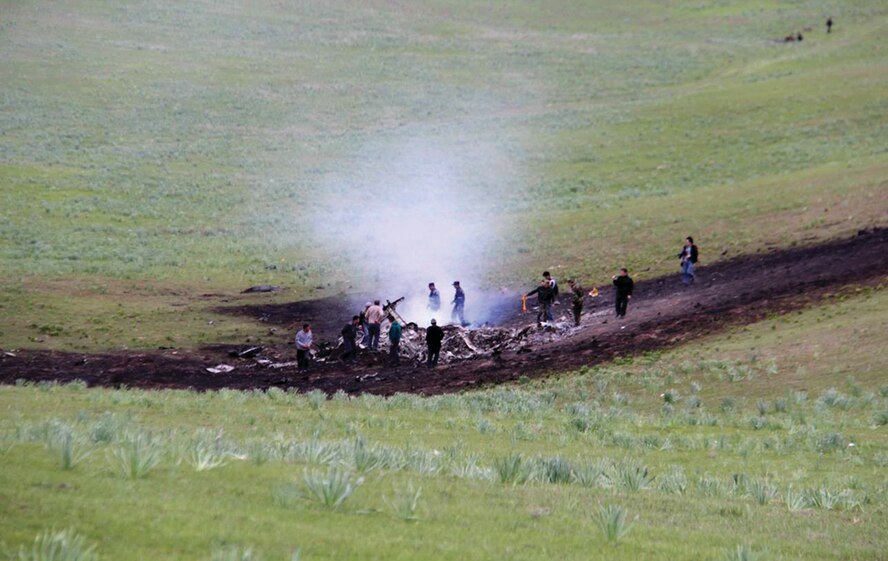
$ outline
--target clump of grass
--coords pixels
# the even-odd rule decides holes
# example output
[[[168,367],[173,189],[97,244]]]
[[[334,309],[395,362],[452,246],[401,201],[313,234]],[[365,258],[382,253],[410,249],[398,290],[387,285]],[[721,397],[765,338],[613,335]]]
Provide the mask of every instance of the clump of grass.
[[[127,434],[112,448],[111,457],[115,460],[122,475],[127,478],[134,479],[143,478],[160,463],[163,456],[163,445],[149,433],[141,431]]]
[[[749,544],[738,544],[735,548],[728,550],[722,558],[725,561],[766,561],[768,557],[766,550],[754,550]]]
[[[384,501],[393,515],[397,518],[407,521],[414,521],[419,519],[416,514],[419,504],[419,500],[421,496],[421,487],[414,487],[413,482],[408,482],[405,487],[396,487],[392,498],[384,497]]]
[[[607,540],[614,544],[618,543],[632,528],[632,524],[627,522],[627,511],[623,508],[617,505],[607,505],[599,508],[595,516],[596,522]]]
[[[767,505],[777,494],[777,488],[765,480],[755,479],[746,479],[746,493],[755,500],[756,503],[760,505]]]
[[[565,484],[570,482],[572,478],[572,467],[568,461],[559,456],[548,458],[538,458],[535,463],[535,467],[532,471],[537,474],[538,480],[547,483],[556,483]]]
[[[524,460],[520,453],[514,452],[505,456],[499,457],[494,460],[494,469],[500,483],[507,483],[515,485],[526,483],[532,474],[531,466]]]
[[[809,503],[804,493],[795,491],[791,485],[787,489],[784,495],[784,504],[789,512],[799,512],[806,509]]]
[[[632,461],[624,461],[619,464],[614,465],[611,477],[616,486],[631,491],[638,491],[650,487],[654,479],[650,474],[647,467]]]
[[[70,426],[62,424],[54,426],[47,439],[47,447],[55,453],[60,467],[64,470],[70,470],[80,463],[93,452],[92,450],[82,438],[78,436]]]
[[[212,555],[211,561],[261,561],[261,556],[257,553],[251,548],[247,547],[243,548],[239,546],[231,546],[215,550]]]
[[[686,494],[688,486],[688,481],[683,469],[679,466],[673,466],[670,470],[659,478],[659,482],[658,489],[663,492],[675,494]]]
[[[95,561],[99,558],[95,552],[95,545],[87,546],[85,538],[72,529],[67,529],[58,532],[51,530],[45,531],[38,535],[30,549],[21,546],[18,552],[17,561]]]
[[[313,470],[306,470],[303,474],[303,482],[307,497],[314,500],[323,506],[330,509],[338,509],[363,483],[363,478],[353,479],[351,473],[332,466],[326,473]]]
[[[191,450],[190,461],[195,470],[199,472],[214,469],[226,465],[228,460],[227,455],[217,449],[213,446],[203,442],[197,442]]]

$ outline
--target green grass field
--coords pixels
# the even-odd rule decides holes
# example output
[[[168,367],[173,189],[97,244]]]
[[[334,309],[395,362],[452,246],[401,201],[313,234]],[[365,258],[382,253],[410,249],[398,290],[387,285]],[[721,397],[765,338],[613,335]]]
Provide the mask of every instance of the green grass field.
[[[878,1],[760,0],[481,3],[462,0],[420,2],[111,2],[104,0],[28,3],[0,0],[0,347],[88,351],[182,347],[267,338],[267,325],[214,313],[215,306],[257,301],[234,293],[259,282],[283,285],[285,293],[258,297],[270,303],[380,289],[378,273],[368,267],[364,216],[340,203],[435,191],[455,203],[465,222],[486,229],[470,257],[488,288],[523,286],[544,268],[600,285],[620,266],[631,267],[639,280],[675,270],[674,254],[688,233],[699,241],[704,261],[848,236],[862,228],[888,225],[888,6]],[[11,559],[48,559],[30,550],[37,534],[72,528],[104,559],[852,559],[883,560],[888,549],[888,360],[884,346],[888,299],[882,286],[672,349],[507,387],[433,398],[267,393],[152,392],[52,386],[0,386],[0,542]],[[377,226],[384,235],[418,237],[393,215]],[[348,248],[319,236],[329,222],[340,230]],[[775,41],[802,30],[802,44]],[[822,27],[828,15],[837,22],[833,34]]]
[[[225,559],[236,547],[270,559],[286,559],[297,549],[303,559],[661,559],[725,559],[741,545],[761,559],[881,559],[888,544],[885,528],[888,503],[888,390],[882,341],[888,315],[888,297],[883,289],[741,329],[666,353],[622,360],[608,367],[571,372],[543,382],[433,398],[402,395],[390,398],[301,395],[274,390],[266,393],[110,390],[65,386],[0,387],[0,535],[12,549],[49,527],[77,529],[105,559]],[[334,508],[312,494],[307,481],[334,481],[333,469],[342,471],[357,488]],[[614,541],[599,518],[608,505],[622,510],[629,532]],[[331,503],[340,496],[331,482]]]

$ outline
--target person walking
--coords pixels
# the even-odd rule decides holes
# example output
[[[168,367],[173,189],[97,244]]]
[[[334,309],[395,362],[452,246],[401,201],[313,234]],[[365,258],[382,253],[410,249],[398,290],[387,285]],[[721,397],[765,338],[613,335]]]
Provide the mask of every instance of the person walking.
[[[427,309],[432,312],[437,312],[440,310],[441,302],[440,294],[436,287],[434,282],[428,283],[429,293],[428,298]]]
[[[385,317],[385,313],[380,304],[380,300],[375,300],[373,304],[368,308],[365,314],[365,318],[368,325],[369,335],[368,346],[373,350],[378,350],[380,334],[381,323]]]
[[[615,308],[617,317],[625,317],[629,299],[631,298],[634,287],[634,281],[629,277],[627,268],[622,268],[619,275],[612,276],[613,284],[616,289],[616,295]]]
[[[525,296],[529,297],[536,294],[538,299],[539,309],[537,316],[537,324],[541,326],[543,321],[553,321],[551,306],[554,299],[554,292],[551,283],[544,278],[535,289],[527,293]]]
[[[346,324],[341,330],[341,334],[343,338],[343,347],[344,351],[340,358],[345,362],[354,362],[357,357],[357,350],[356,337],[357,329],[360,319],[360,315],[355,315],[350,323]]]
[[[313,337],[309,323],[305,323],[300,331],[296,335],[295,341],[297,352],[297,366],[300,371],[304,371],[308,369],[309,365],[309,355]]]
[[[388,319],[392,322],[388,334],[390,344],[389,357],[389,362],[391,366],[400,366],[400,342],[402,335],[402,328],[399,322],[389,315]]]
[[[687,237],[684,245],[678,256],[681,260],[682,281],[685,286],[690,285],[695,279],[694,269],[698,259],[699,252],[697,246],[694,244],[693,237]]]
[[[428,351],[427,366],[432,367],[437,366],[442,343],[444,336],[444,332],[442,328],[437,325],[437,322],[435,318],[431,319],[431,324],[426,331],[426,342]]]
[[[451,317],[451,322],[456,324],[458,320],[459,325],[464,326],[466,325],[464,314],[465,298],[465,294],[460,285],[460,281],[454,281],[452,284],[455,290],[454,298],[451,304],[453,305]]]
[[[581,321],[581,316],[583,308],[585,294],[584,293],[584,289],[580,286],[578,282],[573,279],[568,279],[568,286],[570,287],[572,299],[572,310],[575,323],[575,326],[579,326]]]

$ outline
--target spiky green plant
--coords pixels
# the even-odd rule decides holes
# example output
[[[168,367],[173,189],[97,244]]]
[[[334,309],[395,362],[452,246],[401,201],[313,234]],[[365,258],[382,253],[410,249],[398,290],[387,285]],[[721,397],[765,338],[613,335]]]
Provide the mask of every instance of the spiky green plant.
[[[60,467],[64,470],[68,470],[72,469],[92,453],[92,448],[88,446],[84,439],[77,435],[72,428],[66,425],[61,425],[54,428],[48,436],[47,447],[55,453]]]
[[[755,500],[756,503],[760,505],[767,505],[777,494],[777,488],[766,480],[760,479],[750,479],[746,481],[746,493]]]
[[[350,473],[337,467],[331,467],[325,473],[314,470],[307,470],[303,472],[303,482],[307,497],[315,500],[326,508],[333,509],[339,508],[345,500],[349,498],[363,482],[363,478],[353,479]]]
[[[211,445],[204,442],[197,442],[191,450],[190,457],[190,462],[194,469],[199,472],[214,469],[226,465],[228,461],[227,455]]]
[[[127,434],[112,449],[110,457],[115,461],[121,473],[124,477],[132,479],[143,478],[160,463],[164,452],[162,444],[149,433],[142,431]]]
[[[532,474],[531,466],[525,461],[520,453],[513,452],[505,456],[494,458],[494,469],[498,480],[502,483],[507,483],[515,485],[526,483]]]
[[[808,506],[808,501],[804,493],[795,491],[791,485],[787,489],[784,495],[784,504],[789,512],[799,512],[806,509]]]
[[[261,556],[250,547],[230,546],[229,547],[221,548],[214,551],[211,558],[212,561],[261,561]]]
[[[608,541],[614,544],[618,543],[632,528],[632,524],[627,522],[627,511],[623,508],[617,505],[607,505],[599,508],[595,516],[596,522]]]
[[[416,513],[421,495],[422,487],[414,487],[413,482],[408,482],[406,486],[402,487],[396,487],[392,498],[384,497],[384,501],[393,515],[394,516],[403,520],[410,521],[418,520]]]
[[[631,491],[638,491],[649,487],[654,479],[650,474],[647,467],[630,460],[627,460],[613,466],[613,472],[611,476],[615,483],[615,486]]]
[[[48,530],[38,534],[30,550],[21,545],[16,560],[21,561],[95,561],[99,558],[95,552],[95,545],[87,546],[85,537],[79,534],[74,529],[70,528],[60,531]]]

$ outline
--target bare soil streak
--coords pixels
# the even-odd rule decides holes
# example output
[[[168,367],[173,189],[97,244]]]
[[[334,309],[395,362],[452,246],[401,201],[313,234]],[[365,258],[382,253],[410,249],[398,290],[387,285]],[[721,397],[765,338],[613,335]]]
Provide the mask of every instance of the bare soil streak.
[[[351,394],[366,392],[388,395],[398,392],[437,394],[501,383],[524,376],[536,377],[640,352],[669,348],[709,334],[809,306],[833,292],[883,284],[888,274],[888,229],[860,232],[856,237],[818,245],[740,257],[699,268],[696,283],[687,289],[681,285],[678,274],[637,283],[626,320],[615,319],[612,314],[613,293],[607,286],[585,311],[582,328],[560,340],[525,353],[504,353],[489,359],[464,361],[432,369],[408,364],[395,369],[384,366],[383,354],[364,354],[357,365],[347,366],[337,362],[316,365],[307,373],[298,373],[294,368],[268,369],[259,367],[253,360],[230,358],[227,351],[242,348],[235,346],[147,353],[113,353],[98,355],[23,350],[12,356],[0,355],[0,383],[12,384],[18,379],[67,382],[80,379],[91,385],[149,388],[240,389],[294,388],[300,391],[318,389],[331,393],[341,390]],[[280,305],[231,308],[226,311],[261,318],[270,326],[283,327],[295,319],[315,321],[319,333],[336,333],[357,307],[350,297]],[[521,315],[517,303],[514,310],[503,308],[502,323],[517,326],[533,322],[533,314]],[[279,360],[294,360],[295,352],[290,345],[265,350]],[[234,372],[213,375],[205,369],[220,363],[236,365]],[[556,310],[566,317],[569,306],[565,300]],[[520,302],[517,296],[508,302]]]

